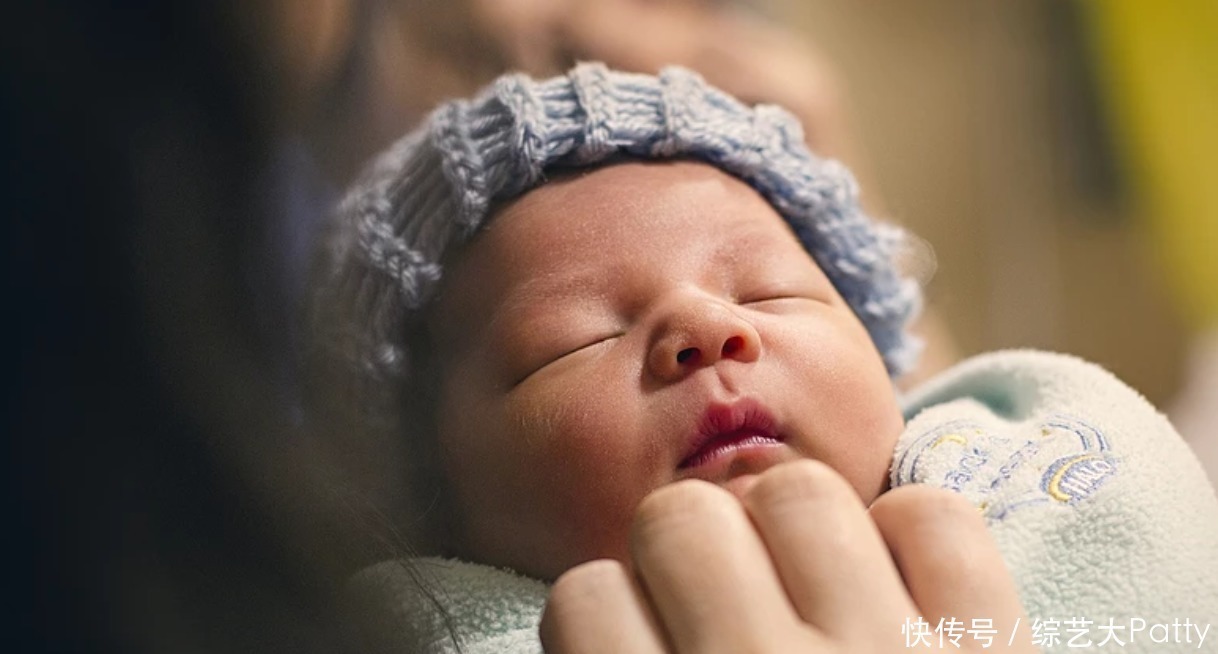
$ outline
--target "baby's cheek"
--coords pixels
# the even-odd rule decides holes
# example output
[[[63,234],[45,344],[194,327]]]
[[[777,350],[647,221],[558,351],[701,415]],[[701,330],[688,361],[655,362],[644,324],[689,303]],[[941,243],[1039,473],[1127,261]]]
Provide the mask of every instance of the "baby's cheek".
[[[864,332],[861,340],[851,329],[822,330],[811,342],[817,345],[793,350],[788,360],[788,376],[799,381],[790,386],[799,389],[799,397],[788,398],[806,411],[815,442],[811,444],[811,455],[824,461],[849,480],[863,499],[868,502],[885,489],[894,448],[904,424],[893,384],[878,354]]]
[[[889,472],[896,442],[903,428],[903,418],[894,405],[881,401],[853,412],[847,417],[848,423],[842,426],[841,431],[847,436],[839,442],[830,462],[856,489],[863,501],[868,504],[887,488]]]
[[[628,409],[629,400],[614,402],[606,398],[589,399],[578,393],[578,388],[569,387],[521,398],[508,408],[533,454],[533,465],[523,472],[531,478],[539,515],[535,516],[547,535],[544,548],[555,552],[556,558],[547,562],[559,573],[572,566],[596,558],[626,559],[629,528],[635,508],[645,495],[662,482],[657,470],[654,439],[646,438]]]

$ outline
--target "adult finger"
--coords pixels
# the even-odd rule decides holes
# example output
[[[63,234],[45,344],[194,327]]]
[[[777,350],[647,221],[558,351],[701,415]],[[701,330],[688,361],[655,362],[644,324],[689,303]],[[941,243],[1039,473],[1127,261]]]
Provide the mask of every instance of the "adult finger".
[[[1019,651],[1036,651],[1030,644],[1030,630],[1014,583],[1002,557],[979,512],[962,496],[945,490],[921,485],[899,487],[880,497],[869,509],[872,519],[887,543],[914,602],[932,626],[942,619],[956,619],[966,628],[989,621],[996,633],[990,635],[995,645],[1016,644]]]
[[[641,654],[660,654],[668,651],[660,628],[650,610],[646,598],[630,573],[618,561],[598,560],[578,566],[561,575],[551,590],[540,624],[540,635],[544,650],[552,654],[608,654],[622,652],[637,652]]]
[[[841,642],[890,642],[899,638],[901,623],[915,610],[882,539],[853,488],[840,475],[819,461],[803,460],[776,467],[762,475],[743,496],[743,502],[768,549],[791,602],[803,620],[814,625]]]
[[[632,559],[657,615],[677,652],[800,651],[824,639],[798,620],[781,585],[767,551],[741,505],[730,493],[714,485],[694,480],[669,485],[649,495],[639,506],[631,535]]]

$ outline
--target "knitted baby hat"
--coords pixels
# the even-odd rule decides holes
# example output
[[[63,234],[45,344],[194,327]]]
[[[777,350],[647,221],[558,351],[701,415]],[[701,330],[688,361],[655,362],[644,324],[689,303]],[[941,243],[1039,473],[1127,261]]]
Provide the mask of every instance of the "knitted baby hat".
[[[799,124],[790,114],[774,106],[746,107],[688,70],[672,67],[655,76],[615,72],[600,64],[586,62],[560,77],[539,81],[517,73],[501,77],[472,100],[451,101],[434,111],[424,124],[382,154],[339,206],[338,221],[325,247],[323,291],[346,305],[348,353],[366,374],[403,378],[412,367],[406,340],[406,321],[426,305],[438,285],[445,255],[468,241],[486,221],[493,206],[541,184],[549,166],[592,166],[616,154],[645,159],[687,158],[707,162],[745,181],[775,207],[866,327],[892,376],[913,366],[920,344],[905,329],[921,303],[919,286],[898,271],[893,262],[905,235],[899,228],[874,222],[860,210],[854,180],[841,164],[816,157],[807,150]]]

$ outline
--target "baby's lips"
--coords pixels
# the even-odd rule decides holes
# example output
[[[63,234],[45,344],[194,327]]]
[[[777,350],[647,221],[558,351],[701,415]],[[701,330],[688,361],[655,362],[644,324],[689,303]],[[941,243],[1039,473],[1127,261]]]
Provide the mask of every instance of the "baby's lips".
[[[708,445],[740,436],[757,436],[782,441],[776,431],[776,422],[771,412],[760,401],[750,398],[744,398],[729,402],[711,402],[698,420],[689,438],[686,449],[680,461],[680,468],[689,467]]]
[[[762,473],[776,465],[798,458],[797,454],[780,439],[753,435],[734,440],[724,441],[703,450],[690,463],[676,471],[679,479],[700,479],[725,487],[738,478]]]
[[[695,468],[709,463],[719,457],[728,455],[737,450],[781,444],[784,440],[776,434],[758,432],[747,429],[742,429],[718,435],[705,442],[692,454],[681,462],[679,469]]]

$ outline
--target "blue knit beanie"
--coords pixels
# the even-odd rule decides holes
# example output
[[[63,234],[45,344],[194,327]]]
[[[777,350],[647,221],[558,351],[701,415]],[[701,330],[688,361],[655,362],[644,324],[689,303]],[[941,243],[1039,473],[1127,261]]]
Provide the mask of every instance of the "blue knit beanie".
[[[918,284],[900,273],[894,262],[905,236],[901,229],[872,221],[859,207],[855,182],[844,166],[809,153],[796,119],[773,105],[748,108],[687,70],[672,67],[655,76],[615,72],[598,63],[579,64],[566,75],[540,81],[516,73],[501,77],[473,99],[449,102],[432,113],[424,124],[382,154],[339,206],[338,220],[323,251],[323,291],[346,306],[348,351],[365,374],[403,379],[412,367],[405,326],[425,307],[438,285],[445,255],[469,241],[490,216],[491,208],[540,184],[550,166],[593,166],[617,154],[643,159],[683,158],[704,161],[740,178],[765,197],[784,219],[864,324],[893,377],[911,368],[921,346],[905,329],[921,304]]]

